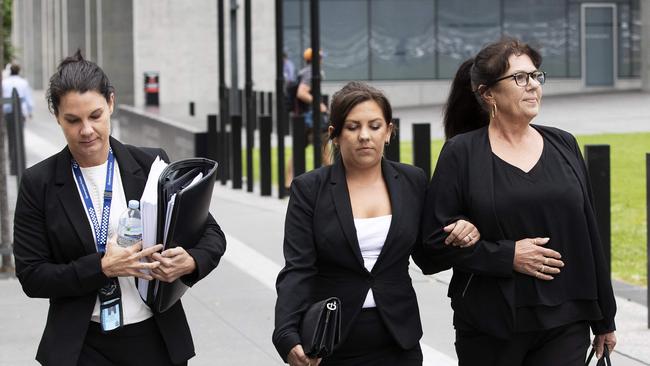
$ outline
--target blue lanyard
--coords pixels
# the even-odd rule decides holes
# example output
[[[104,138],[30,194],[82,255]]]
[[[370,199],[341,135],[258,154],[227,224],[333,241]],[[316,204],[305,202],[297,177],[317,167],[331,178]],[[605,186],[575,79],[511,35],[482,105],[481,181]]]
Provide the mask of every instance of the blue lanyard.
[[[97,249],[98,253],[104,253],[106,245],[108,232],[112,196],[114,157],[111,147],[109,149],[105,187],[101,223],[100,227],[92,200],[78,163],[73,158],[71,162],[74,174],[81,192],[87,211],[94,229]]]

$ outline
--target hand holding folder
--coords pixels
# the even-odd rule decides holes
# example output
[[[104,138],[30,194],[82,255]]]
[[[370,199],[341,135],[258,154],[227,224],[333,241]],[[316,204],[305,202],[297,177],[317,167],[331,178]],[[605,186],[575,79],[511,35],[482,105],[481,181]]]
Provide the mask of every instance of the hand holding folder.
[[[217,163],[208,159],[196,158],[182,160],[169,164],[160,171],[160,165],[155,168],[159,170],[158,176],[150,174],[145,191],[149,196],[142,198],[143,203],[143,247],[157,243],[164,243],[164,250],[180,246],[187,250],[193,248],[203,234],[206,221],[209,214],[209,208],[213,189],[216,178]],[[139,283],[139,289],[142,296],[154,312],[163,312],[176,303],[188,288],[181,277],[170,283],[154,280],[145,285]],[[155,194],[146,191],[150,181],[157,181]],[[155,230],[155,242],[151,243],[153,234]]]

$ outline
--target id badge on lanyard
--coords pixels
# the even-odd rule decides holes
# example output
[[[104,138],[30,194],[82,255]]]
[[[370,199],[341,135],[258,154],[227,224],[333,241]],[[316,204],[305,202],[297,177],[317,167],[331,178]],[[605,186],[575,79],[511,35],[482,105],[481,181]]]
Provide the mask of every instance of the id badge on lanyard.
[[[101,224],[99,222],[82,173],[78,164],[73,158],[71,162],[73,171],[79,187],[81,191],[84,203],[94,229],[97,250],[100,254],[105,252],[108,233],[110,214],[110,210],[112,199],[112,190],[114,167],[114,158],[112,149],[109,149],[106,178],[101,220]],[[109,332],[118,329],[123,326],[123,312],[119,282],[117,278],[109,278],[101,289],[99,289],[98,294],[100,305],[100,324],[103,332]]]

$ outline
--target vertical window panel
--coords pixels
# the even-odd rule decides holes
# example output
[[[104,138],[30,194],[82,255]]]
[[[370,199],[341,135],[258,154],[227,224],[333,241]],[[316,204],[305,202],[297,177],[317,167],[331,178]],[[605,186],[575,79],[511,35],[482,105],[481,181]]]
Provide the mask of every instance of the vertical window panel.
[[[504,11],[503,30],[505,35],[513,36],[526,42],[539,51],[543,58],[542,69],[547,72],[549,77],[568,77],[567,60],[567,37],[566,0],[547,0],[543,1],[529,0],[503,0]]]
[[[351,80],[360,79],[365,80],[369,79],[368,56],[368,0],[320,0],[321,46],[324,52],[323,67],[325,75],[324,80]]]
[[[476,1],[472,0],[457,0],[453,1],[438,1],[438,30],[437,41],[439,78],[453,78],[458,67],[465,60],[473,56],[486,44],[497,40],[501,37],[500,14],[500,0],[492,0]]]
[[[371,78],[388,80],[393,79],[433,79],[435,70],[434,2],[430,0],[375,0],[370,3],[371,25],[370,43],[371,59]]]

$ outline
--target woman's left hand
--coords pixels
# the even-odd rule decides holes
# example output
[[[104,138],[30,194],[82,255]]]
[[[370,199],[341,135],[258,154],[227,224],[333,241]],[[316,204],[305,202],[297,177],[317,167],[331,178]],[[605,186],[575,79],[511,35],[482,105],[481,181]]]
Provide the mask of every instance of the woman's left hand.
[[[604,351],[604,345],[606,345],[608,349],[610,356],[617,342],[615,332],[606,333],[601,335],[596,335],[593,342],[594,347],[596,350],[596,356],[599,360],[602,356]]]
[[[445,244],[448,245],[450,244],[454,246],[467,247],[474,245],[480,238],[480,234],[478,230],[471,222],[464,220],[459,220],[443,228],[445,232],[449,233],[448,237],[445,240]]]
[[[160,253],[154,253],[151,257],[153,260],[159,262],[160,266],[152,270],[151,274],[154,278],[164,282],[172,282],[184,275],[192,273],[196,268],[196,263],[193,257],[182,247],[178,246],[164,251]]]

